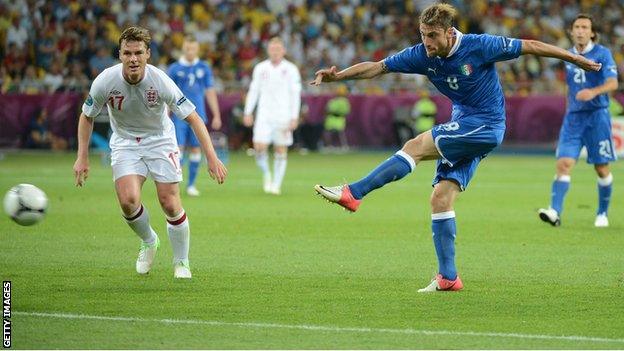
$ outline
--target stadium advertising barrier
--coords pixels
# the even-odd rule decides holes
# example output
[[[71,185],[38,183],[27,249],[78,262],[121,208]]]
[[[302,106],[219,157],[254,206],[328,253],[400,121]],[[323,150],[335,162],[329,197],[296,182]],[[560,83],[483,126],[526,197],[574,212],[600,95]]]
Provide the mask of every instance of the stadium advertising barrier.
[[[20,147],[30,128],[32,119],[43,111],[47,111],[48,127],[51,132],[72,142],[75,138],[78,117],[83,99],[83,95],[72,93],[28,95],[0,95],[0,147]],[[533,144],[550,145],[554,149],[565,110],[565,98],[560,96],[532,96],[528,97],[506,97],[507,120],[506,143],[529,145]],[[354,146],[379,147],[395,147],[397,143],[393,127],[393,113],[397,107],[405,106],[410,107],[420,98],[414,94],[388,95],[353,95],[349,97],[351,112],[347,117],[347,125],[346,132],[349,145]],[[321,124],[325,117],[325,106],[331,95],[307,95],[302,99],[308,106],[308,122]],[[233,107],[240,103],[240,96],[236,94],[219,96],[219,103],[224,123],[224,133],[231,129],[230,114]],[[437,123],[447,122],[451,112],[451,102],[443,96],[430,97],[438,106]],[[620,155],[624,155],[624,120],[613,118],[614,142]],[[620,95],[617,100],[624,101],[624,96]]]

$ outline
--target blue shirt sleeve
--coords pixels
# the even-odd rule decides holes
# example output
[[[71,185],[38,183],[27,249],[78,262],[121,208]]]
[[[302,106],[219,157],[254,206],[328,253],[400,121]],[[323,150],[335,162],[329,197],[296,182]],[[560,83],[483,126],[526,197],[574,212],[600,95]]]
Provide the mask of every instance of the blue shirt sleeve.
[[[406,48],[399,52],[384,59],[384,62],[387,68],[391,72],[425,74],[426,65],[424,64],[425,58],[423,55],[424,49],[422,48],[422,44],[418,44],[418,45]]]
[[[601,71],[602,75],[605,80],[608,78],[613,78],[613,77],[617,78],[618,74],[617,66],[610,50],[606,48],[604,48],[602,59],[601,61],[602,65]]]
[[[484,60],[489,63],[514,59],[521,55],[522,47],[522,41],[518,39],[492,35],[482,34],[479,38],[481,45],[481,49]]]
[[[209,65],[205,64],[204,86],[206,90],[207,89],[212,88],[214,84],[213,81],[213,74],[211,69]]]
[[[176,84],[178,84],[177,80],[175,67],[175,63],[170,65],[169,66],[166,73]]]

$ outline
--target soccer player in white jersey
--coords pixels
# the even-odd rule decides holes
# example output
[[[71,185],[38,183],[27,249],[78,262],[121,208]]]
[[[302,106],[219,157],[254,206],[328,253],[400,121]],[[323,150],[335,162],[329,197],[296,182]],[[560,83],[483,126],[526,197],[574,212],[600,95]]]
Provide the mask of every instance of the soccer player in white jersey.
[[[191,125],[207,158],[210,176],[220,184],[224,182],[228,171],[217,157],[204,123],[195,111],[195,107],[182,93],[166,73],[147,63],[150,56],[149,44],[151,40],[148,30],[138,27],[128,27],[119,38],[119,56],[121,63],[105,70],[95,78],[88,97],[83,105],[78,128],[78,152],[74,167],[76,186],[84,186],[89,172],[88,150],[94,119],[105,105],[110,117],[113,133],[110,140],[113,175],[117,195],[123,215],[130,227],[142,239],[136,264],[137,273],[146,274],[150,271],[159,243],[159,238],[150,225],[148,212],[141,202],[141,189],[148,175],[154,179],[159,201],[167,219],[167,228],[173,251],[174,278],[191,278],[188,256],[189,250],[189,222],[181,203],[178,183],[183,179],[179,161],[179,152],[171,119],[167,107]]]
[[[297,66],[284,58],[286,52],[282,39],[275,37],[269,40],[267,48],[268,59],[259,63],[254,67],[251,84],[246,99],[244,113],[244,124],[249,127],[253,125],[253,139],[256,162],[263,174],[263,186],[264,192],[277,195],[281,194],[281,185],[286,171],[288,146],[293,144],[293,131],[297,128],[300,106],[301,82],[300,74]],[[272,177],[269,165],[268,148],[271,143],[274,148],[274,164]],[[252,114],[257,105],[257,109],[255,123]]]

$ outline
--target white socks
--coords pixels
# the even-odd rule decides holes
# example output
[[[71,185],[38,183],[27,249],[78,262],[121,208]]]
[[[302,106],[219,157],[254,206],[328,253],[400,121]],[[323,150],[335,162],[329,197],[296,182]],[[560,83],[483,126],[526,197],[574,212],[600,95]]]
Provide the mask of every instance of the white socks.
[[[181,213],[173,217],[167,217],[167,229],[173,252],[173,262],[174,264],[181,261],[188,265],[188,260],[190,240],[190,233],[189,222],[185,212],[183,209]]]
[[[275,189],[280,189],[285,173],[287,165],[287,154],[281,154],[275,153],[274,156],[274,169],[273,167],[274,172],[273,185]]]
[[[146,210],[142,204],[135,212],[129,216],[124,216],[128,224],[135,233],[142,239],[145,244],[152,245],[155,243],[157,236],[153,229],[151,227],[149,223],[149,215],[147,209]]]
[[[268,154],[267,150],[262,152],[257,152],[255,156],[256,163],[259,168],[260,168],[262,172],[265,177],[268,176],[270,177],[270,172],[268,158]]]

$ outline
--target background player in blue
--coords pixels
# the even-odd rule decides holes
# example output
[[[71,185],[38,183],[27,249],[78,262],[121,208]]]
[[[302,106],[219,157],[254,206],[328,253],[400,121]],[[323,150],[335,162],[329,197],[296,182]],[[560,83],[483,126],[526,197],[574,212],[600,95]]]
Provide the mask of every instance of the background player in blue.
[[[199,59],[199,44],[193,36],[186,36],[182,46],[183,55],[178,61],[170,66],[167,73],[178,86],[186,97],[196,106],[196,111],[203,120],[207,122],[204,96],[207,100],[213,117],[211,126],[214,131],[221,128],[222,123],[215,89],[213,87],[213,80],[212,71],[207,63]],[[199,192],[195,186],[195,182],[202,156],[198,140],[189,125],[176,116],[173,120],[175,125],[176,135],[180,150],[181,164],[184,165],[186,158],[184,150],[188,146],[189,176],[186,191],[189,196],[198,196]]]
[[[462,289],[463,285],[455,266],[455,249],[454,242],[456,234],[455,214],[453,204],[459,193],[466,188],[480,161],[493,149],[502,142],[505,129],[505,105],[503,93],[495,67],[495,62],[512,59],[524,54],[531,54],[558,58],[575,64],[584,69],[599,70],[601,65],[564,49],[533,40],[520,40],[488,35],[463,34],[452,26],[456,16],[456,10],[449,4],[433,4],[420,14],[420,32],[423,43],[408,48],[379,62],[361,62],[337,73],[336,67],[319,70],[312,84],[353,79],[368,79],[390,72],[414,73],[426,75],[439,91],[451,99],[453,104],[451,121],[434,127],[407,142],[402,149],[382,163],[363,179],[347,185],[331,187],[315,185],[317,192],[330,201],[337,203],[351,211],[356,211],[365,195],[387,183],[401,179],[414,169],[421,160],[438,160],[431,199],[433,240],[439,264],[439,273],[430,284],[418,292],[453,291]]]
[[[605,227],[609,225],[607,214],[612,190],[613,177],[609,168],[609,162],[615,161],[616,157],[612,141],[610,116],[608,111],[609,101],[608,93],[616,90],[618,86],[616,65],[609,49],[597,43],[597,33],[594,31],[592,17],[580,13],[572,23],[570,33],[574,46],[570,51],[576,54],[580,54],[603,65],[601,72],[586,72],[572,65],[566,65],[566,74],[568,89],[567,110],[560,133],[557,151],[556,176],[552,184],[551,203],[550,208],[538,210],[540,218],[554,226],[559,226],[563,207],[563,200],[570,186],[570,173],[578,158],[582,147],[586,147],[588,154],[587,162],[593,164],[598,177],[598,208],[595,223],[595,227]]]

